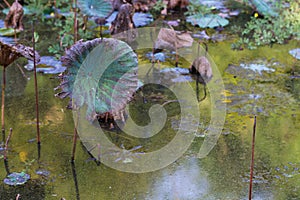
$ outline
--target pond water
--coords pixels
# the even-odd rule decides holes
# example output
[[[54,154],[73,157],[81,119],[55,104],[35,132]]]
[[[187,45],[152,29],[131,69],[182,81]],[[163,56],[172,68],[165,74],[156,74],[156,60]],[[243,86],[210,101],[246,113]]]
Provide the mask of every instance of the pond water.
[[[197,154],[205,138],[210,118],[211,108],[210,97],[199,103],[201,116],[196,137],[188,149],[180,158],[163,169],[146,173],[125,173],[95,162],[83,146],[78,141],[74,165],[70,163],[74,123],[71,111],[66,108],[68,101],[56,98],[54,88],[58,86],[59,80],[56,75],[38,74],[40,100],[41,158],[37,159],[37,147],[36,140],[34,82],[32,73],[20,68],[15,64],[7,68],[6,111],[6,129],[13,127],[13,134],[9,145],[8,166],[10,172],[26,171],[31,178],[25,185],[9,186],[0,181],[0,200],[14,199],[19,193],[23,199],[121,199],[205,199],[209,200],[220,199],[248,199],[252,132],[254,115],[257,115],[257,127],[255,155],[253,199],[300,199],[300,79],[296,76],[300,71],[300,63],[289,54],[289,50],[299,47],[299,41],[292,41],[288,44],[260,48],[256,50],[232,51],[230,47],[230,41],[209,44],[209,53],[222,75],[225,87],[222,101],[227,104],[226,120],[220,137],[211,152],[205,158],[197,159]],[[114,140],[119,133],[116,144],[130,150],[135,147],[141,152],[153,151],[166,145],[175,136],[176,122],[181,114],[177,103],[171,103],[166,106],[167,118],[166,125],[159,134],[147,139],[132,139],[125,134],[112,131],[105,131],[106,135]],[[144,103],[140,95],[131,105],[132,117],[140,126],[149,123],[148,108],[156,102],[160,103],[173,97],[169,92],[159,87],[149,87],[144,90],[148,103]],[[125,163],[134,163],[138,157],[115,160]],[[4,165],[1,166],[0,175],[2,181],[7,176]],[[23,66],[27,63],[21,59],[18,64]],[[182,64],[183,69],[190,66]],[[195,87],[195,81],[190,83]],[[146,55],[144,61],[148,62]]]

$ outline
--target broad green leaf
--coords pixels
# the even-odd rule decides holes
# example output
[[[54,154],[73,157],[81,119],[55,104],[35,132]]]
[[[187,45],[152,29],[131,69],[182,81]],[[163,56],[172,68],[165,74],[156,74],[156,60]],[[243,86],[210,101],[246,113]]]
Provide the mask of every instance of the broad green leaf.
[[[278,13],[270,6],[263,0],[250,0],[251,4],[256,8],[257,12],[258,12],[263,15],[268,15],[274,17],[278,16]]]
[[[16,29],[16,30],[12,28],[0,28],[0,35],[3,36],[15,36],[13,35],[18,34],[22,31]]]
[[[124,42],[110,38],[104,38],[103,40],[99,39],[95,39],[91,41],[84,42],[80,41],[73,45],[70,49],[66,51],[66,55],[62,59],[63,65],[67,66],[67,71],[65,74],[60,87],[62,91],[57,95],[63,98],[69,96],[73,98],[73,105],[77,108],[83,106],[84,103],[87,107],[87,118],[91,119],[93,114],[102,114],[108,112],[112,113],[121,111],[131,99],[133,94],[138,86],[137,73],[137,56],[129,46]]]
[[[188,23],[189,21],[192,25],[196,26],[197,25],[202,28],[212,28],[222,26],[222,27],[228,25],[229,21],[226,19],[219,16],[220,15],[212,14],[205,15],[199,14],[195,14],[197,15],[188,16],[186,19]]]
[[[103,18],[107,17],[111,12],[113,8],[111,2],[108,0],[78,0],[78,6],[83,13],[88,16],[95,16]]]

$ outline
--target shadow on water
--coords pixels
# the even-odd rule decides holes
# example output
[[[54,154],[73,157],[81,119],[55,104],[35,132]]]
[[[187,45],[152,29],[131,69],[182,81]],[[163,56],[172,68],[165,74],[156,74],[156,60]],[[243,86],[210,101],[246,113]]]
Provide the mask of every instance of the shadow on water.
[[[71,162],[71,165],[73,178],[74,184],[76,195],[76,200],[80,200],[80,196],[78,184],[76,169],[75,164],[72,160]]]
[[[7,200],[16,199],[16,197],[19,193],[20,195],[20,199],[45,199],[46,195],[45,187],[44,186],[41,181],[37,180],[30,180],[26,185],[18,186],[9,186],[2,184],[1,183],[0,188],[1,200]]]

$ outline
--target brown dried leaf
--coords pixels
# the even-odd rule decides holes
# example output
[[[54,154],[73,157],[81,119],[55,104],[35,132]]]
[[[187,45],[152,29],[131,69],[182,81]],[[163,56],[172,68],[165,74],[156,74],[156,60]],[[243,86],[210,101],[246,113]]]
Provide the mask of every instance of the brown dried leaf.
[[[159,33],[158,36],[158,37],[155,43],[155,49],[165,49],[169,50],[174,51],[179,48],[188,47],[192,46],[193,40],[193,39],[190,34],[191,33],[185,32],[181,32],[166,28],[162,28]]]

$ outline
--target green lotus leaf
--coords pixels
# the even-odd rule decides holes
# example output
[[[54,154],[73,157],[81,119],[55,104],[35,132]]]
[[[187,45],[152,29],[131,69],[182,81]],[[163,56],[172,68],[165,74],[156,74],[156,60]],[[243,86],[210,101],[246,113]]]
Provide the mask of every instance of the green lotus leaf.
[[[258,12],[263,15],[268,15],[274,17],[278,16],[278,13],[270,6],[263,0],[250,0],[251,4],[256,8],[257,12]]]
[[[220,15],[212,14],[205,15],[199,14],[195,14],[197,15],[188,16],[187,18],[187,22],[191,22],[190,23],[195,26],[197,25],[202,28],[212,28],[221,26],[223,27],[229,24],[229,21],[226,19],[219,16]]]
[[[16,34],[20,33],[21,31],[16,29],[16,30],[12,28],[0,28],[0,35],[3,36],[14,36]]]
[[[57,95],[63,98],[70,96],[73,101],[73,107],[78,108],[84,105],[87,105],[87,118],[93,120],[94,114],[102,114],[107,112],[114,113],[121,111],[131,99],[138,86],[137,71],[137,56],[133,51],[126,43],[116,39],[107,38],[102,39],[96,39],[86,42],[80,41],[73,45],[66,53],[62,60],[63,65],[67,67],[67,71],[66,71],[59,87],[62,91]]]
[[[86,15],[91,16],[95,16],[103,18],[107,17],[112,11],[113,8],[111,2],[108,0],[78,0],[78,6],[82,12]]]

